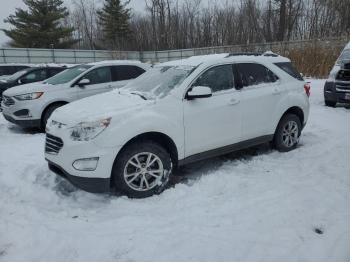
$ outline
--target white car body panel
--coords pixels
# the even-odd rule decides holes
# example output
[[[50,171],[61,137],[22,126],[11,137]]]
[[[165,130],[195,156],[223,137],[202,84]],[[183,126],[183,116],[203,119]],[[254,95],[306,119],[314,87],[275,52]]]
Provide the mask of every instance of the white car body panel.
[[[92,67],[83,72],[72,80],[64,84],[52,85],[45,84],[44,82],[28,84],[14,87],[4,91],[3,95],[12,98],[17,95],[25,94],[35,92],[43,92],[43,95],[39,99],[33,100],[19,101],[15,99],[15,104],[10,106],[2,105],[3,113],[8,116],[17,121],[40,121],[45,110],[48,106],[56,102],[68,103],[87,97],[102,93],[108,92],[114,89],[122,87],[134,79],[92,85],[88,85],[81,87],[75,84],[77,80],[83,78],[83,76],[96,69],[101,67],[112,66],[134,65],[145,70],[149,69],[151,65],[130,61],[108,61],[102,62],[88,64],[92,66]],[[14,113],[22,109],[29,109],[31,115],[25,118],[21,117],[17,117]]]
[[[136,95],[121,93],[117,90],[78,101],[60,108],[54,112],[50,120],[62,123],[63,127],[59,128],[48,125],[48,133],[64,140],[64,148],[56,155],[46,153],[47,160],[61,167],[73,176],[96,178],[110,178],[114,162],[122,148],[131,140],[140,135],[151,132],[164,134],[172,140],[176,147],[179,161],[183,161],[192,156],[259,137],[267,136],[272,137],[281,118],[286,111],[294,106],[300,108],[304,114],[304,126],[307,122],[309,111],[309,101],[304,89],[304,82],[294,78],[273,64],[275,62],[291,62],[287,59],[282,57],[231,57],[227,58],[227,54],[200,57],[170,62],[159,65],[174,66],[190,65],[195,67],[194,71],[177,87],[163,98],[152,100],[145,100]],[[248,61],[261,63],[266,66],[276,74],[279,78],[278,82],[271,84],[265,84],[240,90],[232,89],[213,93],[212,97],[201,99],[187,100],[185,96],[195,79],[207,69],[216,65],[231,64]],[[97,121],[105,118],[112,118],[108,127],[99,135],[91,141],[77,142],[70,139],[70,129],[83,121]],[[76,159],[97,157],[101,160],[97,170],[84,172],[73,170],[72,164]]]

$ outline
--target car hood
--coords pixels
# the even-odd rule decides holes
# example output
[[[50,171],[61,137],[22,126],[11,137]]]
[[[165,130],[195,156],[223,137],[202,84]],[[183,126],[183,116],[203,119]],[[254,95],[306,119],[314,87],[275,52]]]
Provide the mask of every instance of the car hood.
[[[45,84],[42,82],[35,82],[37,83],[26,84],[13,87],[9,89],[4,92],[4,95],[8,96],[12,96],[29,93],[36,92],[43,92],[51,90],[54,86],[46,84]]]
[[[57,109],[52,115],[50,119],[68,126],[69,127],[84,122],[96,121],[102,119],[112,117],[112,119],[116,117],[127,117],[125,114],[131,111],[136,110],[148,105],[154,104],[155,100],[145,100],[136,95],[126,93],[122,94],[117,91],[113,91],[93,96],[73,102]]]

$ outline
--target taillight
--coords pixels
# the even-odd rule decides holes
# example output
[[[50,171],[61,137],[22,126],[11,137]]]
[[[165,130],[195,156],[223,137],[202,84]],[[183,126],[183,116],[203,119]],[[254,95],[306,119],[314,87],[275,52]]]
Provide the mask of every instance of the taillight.
[[[311,87],[309,83],[307,83],[304,85],[304,89],[307,96],[310,97],[311,91],[310,93]]]

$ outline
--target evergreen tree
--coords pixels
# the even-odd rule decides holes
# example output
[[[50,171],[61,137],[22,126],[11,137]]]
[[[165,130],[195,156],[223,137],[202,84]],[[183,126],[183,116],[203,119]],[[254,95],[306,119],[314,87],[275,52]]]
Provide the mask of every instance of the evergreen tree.
[[[111,49],[116,49],[125,46],[127,40],[130,34],[129,24],[130,16],[130,9],[126,8],[127,5],[130,1],[125,2],[124,4],[119,0],[105,0],[104,4],[101,10],[98,11],[98,15],[99,21],[102,27],[105,42],[107,42]]]
[[[12,39],[11,46],[15,47],[38,48],[68,48],[77,41],[72,40],[72,35],[73,29],[62,25],[62,20],[69,15],[67,8],[63,6],[63,0],[23,0],[29,10],[24,10],[20,8],[17,8],[14,15],[11,15],[3,22],[11,24],[13,28],[9,30],[3,30],[6,35]]]

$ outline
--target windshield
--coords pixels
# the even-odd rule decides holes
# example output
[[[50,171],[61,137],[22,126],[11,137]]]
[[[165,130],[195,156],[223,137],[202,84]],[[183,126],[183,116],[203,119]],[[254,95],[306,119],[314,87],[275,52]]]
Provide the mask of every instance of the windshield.
[[[26,74],[29,70],[22,70],[20,71],[19,71],[7,78],[5,79],[8,81],[15,81],[19,78]]]
[[[188,66],[162,66],[164,67],[157,66],[142,75],[128,84],[123,89],[131,93],[135,92],[136,93],[144,95],[148,99],[161,98],[166,96],[170,91],[174,89],[182,83],[190,74],[193,71],[194,67]]]
[[[344,60],[350,60],[350,49],[346,49],[348,50],[344,50],[342,54],[340,56],[338,60],[338,64],[339,63]]]
[[[45,81],[46,84],[56,85],[63,84],[67,83],[71,81],[80,75],[87,70],[93,66],[85,65],[81,65],[66,70],[52,77]]]

